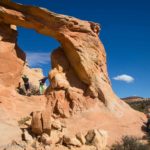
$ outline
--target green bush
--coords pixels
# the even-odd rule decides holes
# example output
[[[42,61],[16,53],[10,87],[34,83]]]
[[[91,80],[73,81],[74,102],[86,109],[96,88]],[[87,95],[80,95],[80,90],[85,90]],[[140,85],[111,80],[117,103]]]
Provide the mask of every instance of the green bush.
[[[125,137],[123,137],[121,142],[118,142],[113,145],[112,144],[111,150],[150,150],[150,147],[147,145],[145,145],[140,142],[139,142],[137,138],[133,137],[123,136]]]

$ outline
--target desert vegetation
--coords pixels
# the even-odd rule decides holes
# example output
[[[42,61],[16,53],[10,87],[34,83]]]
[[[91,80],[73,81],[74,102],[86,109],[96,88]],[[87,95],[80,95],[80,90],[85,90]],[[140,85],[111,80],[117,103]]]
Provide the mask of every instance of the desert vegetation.
[[[137,139],[136,137],[125,136],[123,137],[122,138],[121,142],[118,142],[113,145],[112,144],[111,150],[149,150],[150,149],[150,145],[146,144],[144,144]]]
[[[129,104],[132,108],[136,110],[144,113],[148,113],[149,112],[150,104],[150,98],[139,98],[139,99],[134,101],[130,101],[130,99],[124,99],[125,102]]]

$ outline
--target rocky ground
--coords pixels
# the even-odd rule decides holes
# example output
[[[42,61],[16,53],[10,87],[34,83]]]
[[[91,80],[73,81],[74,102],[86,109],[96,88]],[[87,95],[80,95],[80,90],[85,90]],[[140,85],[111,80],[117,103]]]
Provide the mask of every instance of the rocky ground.
[[[38,125],[39,123],[37,118],[36,123],[36,131],[32,132],[33,125],[32,120],[31,112],[41,112],[45,109],[46,100],[45,96],[32,96],[30,97],[18,95],[14,90],[11,95],[9,90],[9,96],[4,100],[4,97],[0,96],[1,115],[0,120],[0,133],[4,136],[0,141],[1,149],[3,149],[3,145],[7,150],[13,149],[17,149],[21,150],[26,149],[51,149],[55,150],[66,149],[70,149],[70,147],[73,149],[94,150],[98,145],[98,150],[102,147],[107,148],[112,144],[119,140],[123,135],[130,135],[141,138],[145,134],[141,132],[141,122],[144,122],[142,114],[133,111],[133,116],[130,115],[130,119],[125,117],[121,123],[120,121],[120,116],[114,117],[114,115],[110,115],[110,112],[104,107],[102,103],[97,102],[95,106],[88,110],[81,113],[77,114],[70,118],[60,118],[54,114],[46,120],[52,120],[49,122],[50,134],[40,132],[42,133],[36,135],[34,132],[41,130]],[[4,89],[3,93],[8,93]]]

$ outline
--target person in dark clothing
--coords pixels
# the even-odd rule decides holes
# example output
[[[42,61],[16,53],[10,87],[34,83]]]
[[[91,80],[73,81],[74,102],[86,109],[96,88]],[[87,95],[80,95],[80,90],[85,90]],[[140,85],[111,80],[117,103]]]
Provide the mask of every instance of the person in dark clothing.
[[[26,95],[28,95],[30,91],[30,88],[29,79],[25,74],[22,78],[23,82],[24,82],[24,86],[26,91]]]
[[[40,85],[39,86],[40,95],[44,94],[44,85],[46,81],[48,78],[49,77],[45,77],[39,80],[40,84],[39,82]]]
[[[21,86],[21,82],[19,82],[18,86],[16,90],[17,90],[19,94],[24,95],[26,94],[22,87]]]

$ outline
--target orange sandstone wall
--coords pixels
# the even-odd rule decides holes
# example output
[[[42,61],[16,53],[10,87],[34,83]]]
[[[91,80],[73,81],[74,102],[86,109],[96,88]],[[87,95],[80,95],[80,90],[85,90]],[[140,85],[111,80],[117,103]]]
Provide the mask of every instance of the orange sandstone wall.
[[[17,32],[15,26],[4,24],[5,23],[0,23],[0,85],[5,86],[17,86],[19,81],[20,77],[23,67],[25,59],[25,55],[23,51],[19,49],[19,48],[16,43],[17,41]]]

